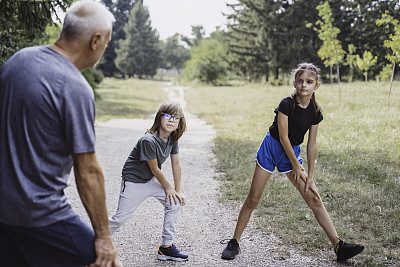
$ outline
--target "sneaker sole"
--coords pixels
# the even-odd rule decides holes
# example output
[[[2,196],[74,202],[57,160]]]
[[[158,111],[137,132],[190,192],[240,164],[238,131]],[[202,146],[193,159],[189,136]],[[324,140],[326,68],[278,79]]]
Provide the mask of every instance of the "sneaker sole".
[[[230,257],[221,256],[222,259],[227,260],[231,260],[235,259],[236,256]]]
[[[184,259],[184,258],[173,257],[165,255],[157,255],[157,259],[163,261],[168,261],[166,260],[175,261],[181,262],[184,261],[188,261],[188,258]]]

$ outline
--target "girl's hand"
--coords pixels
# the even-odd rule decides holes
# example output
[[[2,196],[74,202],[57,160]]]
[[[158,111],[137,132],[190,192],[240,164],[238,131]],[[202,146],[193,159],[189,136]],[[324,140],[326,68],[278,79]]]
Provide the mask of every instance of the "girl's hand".
[[[300,165],[297,167],[293,167],[292,174],[291,174],[294,181],[298,184],[299,184],[301,178],[305,183],[307,180],[308,175],[304,172],[304,168]]]
[[[312,191],[320,200],[322,198],[320,197],[319,192],[312,178],[308,177],[305,184],[305,194],[309,193],[308,192],[308,190]]]

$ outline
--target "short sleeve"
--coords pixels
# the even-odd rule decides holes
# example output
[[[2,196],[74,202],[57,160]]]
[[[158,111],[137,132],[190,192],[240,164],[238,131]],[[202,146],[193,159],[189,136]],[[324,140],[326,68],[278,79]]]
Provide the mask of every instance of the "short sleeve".
[[[143,161],[152,160],[157,158],[156,155],[156,145],[152,140],[146,139],[142,139],[139,145],[140,147],[140,160]]]
[[[316,125],[318,124],[323,120],[323,116],[321,112],[314,113],[315,115],[313,116],[312,125]]]
[[[274,112],[277,114],[278,112],[279,111],[285,115],[288,116],[290,115],[293,108],[293,101],[288,97],[287,97],[283,99],[282,100],[278,106],[275,110]]]
[[[179,146],[177,141],[173,146],[171,150],[171,153],[169,154],[179,154]]]
[[[67,142],[70,146],[72,153],[86,153],[95,151],[95,127],[94,129],[95,112],[94,95],[92,90],[84,78],[79,76],[75,79],[81,79],[76,81],[71,81],[71,85],[63,90],[65,91],[64,108],[64,117],[65,137]]]

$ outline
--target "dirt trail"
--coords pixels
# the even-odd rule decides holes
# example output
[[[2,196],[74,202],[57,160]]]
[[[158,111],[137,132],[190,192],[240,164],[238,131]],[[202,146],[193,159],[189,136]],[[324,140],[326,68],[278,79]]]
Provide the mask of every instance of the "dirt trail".
[[[116,245],[121,259],[125,266],[270,266],[337,266],[334,260],[334,255],[327,255],[328,259],[317,259],[301,255],[294,249],[283,245],[278,238],[273,235],[255,227],[251,221],[242,238],[241,245],[242,253],[233,261],[226,261],[221,259],[220,255],[225,245],[219,242],[232,236],[239,209],[218,203],[220,182],[215,179],[216,174],[213,164],[212,143],[215,133],[212,126],[206,124],[194,115],[186,113],[188,130],[180,140],[180,156],[182,168],[182,190],[188,200],[188,204],[182,208],[177,228],[177,233],[174,242],[181,251],[189,255],[189,261],[181,263],[171,262],[161,262],[156,259],[157,247],[160,244],[163,218],[163,206],[154,199],[148,199],[136,210],[132,216],[113,236]],[[106,179],[107,206],[110,215],[115,212],[117,205],[121,179],[121,170],[126,159],[136,142],[152,124],[152,120],[120,119],[98,124],[96,128],[97,142],[96,154],[101,165]],[[80,202],[74,184],[66,191],[71,203],[76,211],[87,220],[87,216]],[[170,87],[165,89],[169,94],[170,99],[178,100],[185,108],[185,103],[183,98],[184,88],[180,87]],[[172,182],[172,176],[168,159],[162,169],[166,174],[167,178]]]

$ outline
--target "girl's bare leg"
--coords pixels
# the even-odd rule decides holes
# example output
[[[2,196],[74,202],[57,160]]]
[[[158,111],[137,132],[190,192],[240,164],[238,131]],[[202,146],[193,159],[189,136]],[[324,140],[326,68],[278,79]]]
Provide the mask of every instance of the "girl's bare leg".
[[[236,226],[234,234],[234,238],[239,242],[242,234],[247,225],[253,211],[257,207],[259,203],[266,184],[271,175],[272,174],[264,170],[256,164],[251,186],[250,190],[246,199],[241,209]]]
[[[316,196],[313,192],[309,190],[307,195],[305,192],[305,182],[301,178],[298,185],[293,179],[292,179],[291,173],[287,173],[287,176],[292,183],[297,189],[301,195],[313,212],[319,224],[323,229],[332,243],[334,247],[338,244],[339,238],[335,228],[325,207],[321,199]]]

